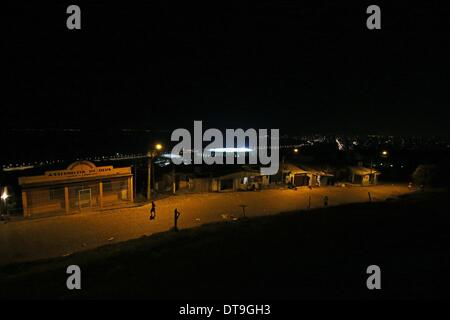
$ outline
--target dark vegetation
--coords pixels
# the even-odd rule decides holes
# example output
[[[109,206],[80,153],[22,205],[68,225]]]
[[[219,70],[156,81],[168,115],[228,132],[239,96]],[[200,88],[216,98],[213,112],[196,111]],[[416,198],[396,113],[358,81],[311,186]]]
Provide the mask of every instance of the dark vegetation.
[[[413,180],[416,185],[421,185],[431,187],[449,187],[450,181],[450,169],[447,163],[437,163],[439,164],[420,165],[416,168],[412,176]]]

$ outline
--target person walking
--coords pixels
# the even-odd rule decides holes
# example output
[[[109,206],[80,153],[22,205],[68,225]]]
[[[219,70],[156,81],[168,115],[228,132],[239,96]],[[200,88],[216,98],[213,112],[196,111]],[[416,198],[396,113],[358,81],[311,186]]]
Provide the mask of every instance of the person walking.
[[[9,214],[5,214],[1,213],[0,216],[0,221],[4,221],[4,224],[8,223],[10,221],[10,217]]]
[[[328,199],[329,201],[328,196],[324,196],[324,207],[327,207],[328,205]]]
[[[152,220],[156,218],[156,206],[153,200],[151,204],[150,216],[150,220]]]
[[[178,219],[181,214],[177,209],[178,208],[175,208],[174,213],[174,231],[178,231],[178,229],[177,225]]]

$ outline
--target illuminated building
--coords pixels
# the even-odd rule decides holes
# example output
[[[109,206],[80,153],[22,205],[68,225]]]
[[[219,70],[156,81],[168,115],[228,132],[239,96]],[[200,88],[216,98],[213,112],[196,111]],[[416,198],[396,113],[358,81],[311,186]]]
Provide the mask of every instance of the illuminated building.
[[[130,167],[116,168],[112,166],[102,166],[98,167],[93,163],[89,161],[79,161],[72,164],[65,170],[47,171],[44,175],[21,177],[19,179],[19,184],[22,189],[22,203],[24,217],[54,214],[69,214],[79,212],[86,210],[99,209],[106,207],[113,207],[122,205],[133,202],[133,178]]]

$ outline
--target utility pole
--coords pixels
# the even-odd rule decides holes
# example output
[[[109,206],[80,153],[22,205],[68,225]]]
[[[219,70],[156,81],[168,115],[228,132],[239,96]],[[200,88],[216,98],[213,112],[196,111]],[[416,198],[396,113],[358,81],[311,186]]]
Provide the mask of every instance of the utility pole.
[[[151,183],[152,165],[152,155],[150,152],[148,155],[148,160],[147,167],[148,171],[147,184],[147,200],[150,201],[151,199]]]
[[[172,191],[174,195],[176,192],[176,182],[175,169],[175,165],[173,165],[172,170]]]
[[[137,165],[137,161],[135,158],[134,163],[134,174],[133,187],[134,191],[133,193],[134,197],[134,201],[136,202],[137,196],[137,167],[138,169]]]
[[[153,158],[159,154],[157,153],[163,150],[163,148],[162,144],[157,143],[154,147],[155,148],[151,150],[147,153],[148,161],[147,165],[148,169],[147,186],[147,200],[150,201],[152,197],[151,192],[152,171],[153,162]]]
[[[284,177],[283,172],[285,168],[285,157],[286,156],[282,155],[282,159],[281,172],[280,171],[281,175],[281,185],[285,185],[285,179],[282,177]]]
[[[154,194],[156,195],[156,179],[155,170],[151,170],[153,171],[152,174],[152,182]],[[152,162],[153,168],[151,169],[154,169],[154,165]]]

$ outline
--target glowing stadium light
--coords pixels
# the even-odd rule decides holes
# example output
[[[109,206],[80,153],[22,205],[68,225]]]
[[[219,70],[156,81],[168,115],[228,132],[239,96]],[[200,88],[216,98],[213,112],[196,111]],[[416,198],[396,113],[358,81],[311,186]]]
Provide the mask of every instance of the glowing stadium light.
[[[241,152],[249,152],[253,151],[253,149],[242,147],[235,148],[233,147],[230,147],[226,148],[212,148],[207,150],[213,152],[218,152],[218,153],[222,152],[224,153]]]
[[[171,154],[165,153],[167,154],[162,154],[161,157],[172,159],[175,158],[182,158],[182,156],[175,154]]]

